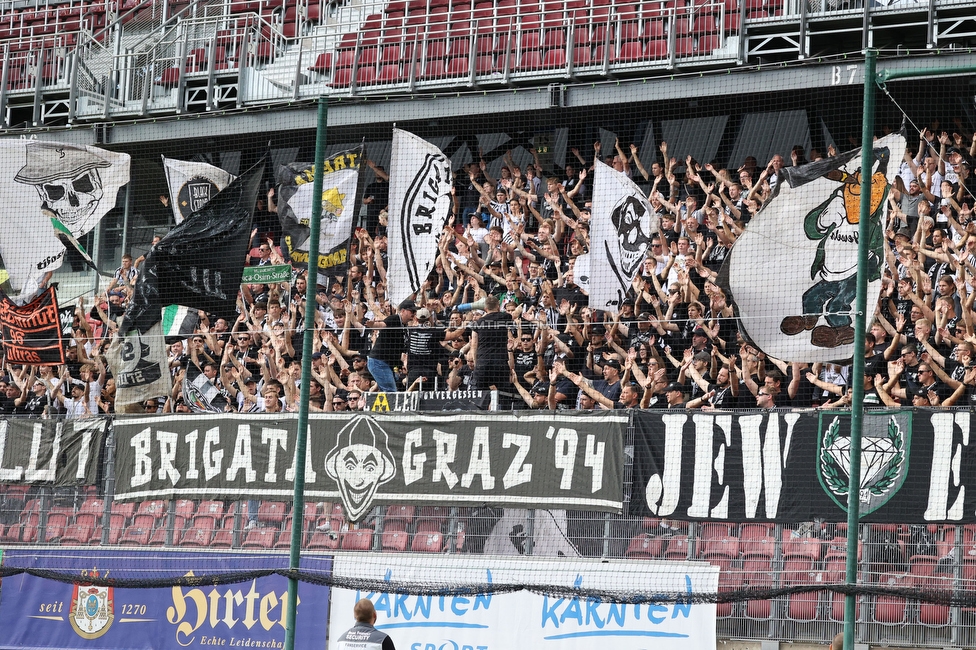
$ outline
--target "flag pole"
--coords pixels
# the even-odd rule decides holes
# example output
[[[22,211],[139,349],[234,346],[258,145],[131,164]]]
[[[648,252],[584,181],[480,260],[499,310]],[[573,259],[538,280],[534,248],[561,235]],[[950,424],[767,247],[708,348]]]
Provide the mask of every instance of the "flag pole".
[[[318,107],[313,184],[313,197],[311,214],[307,272],[305,310],[305,328],[303,340],[302,369],[298,416],[291,535],[284,650],[294,650],[298,588],[297,574],[300,562],[301,544],[304,533],[304,496],[308,417],[310,393],[313,338],[315,326],[317,271],[322,204],[323,173],[326,142],[327,112],[327,98],[323,96],[318,99]]]
[[[879,226],[869,223],[871,216],[871,188],[874,163],[874,123],[877,50],[868,49],[865,53],[861,157],[860,173],[861,177],[856,302],[854,317],[854,347],[851,380],[852,391],[850,437],[850,463],[847,508],[848,517],[846,570],[845,581],[850,587],[857,584],[858,555],[859,499],[861,475],[861,441],[862,437],[865,358],[864,353],[867,312],[868,256],[871,238],[870,228]],[[845,650],[853,650],[855,641],[855,627],[857,619],[857,595],[849,592],[845,597],[845,610],[843,636]]]

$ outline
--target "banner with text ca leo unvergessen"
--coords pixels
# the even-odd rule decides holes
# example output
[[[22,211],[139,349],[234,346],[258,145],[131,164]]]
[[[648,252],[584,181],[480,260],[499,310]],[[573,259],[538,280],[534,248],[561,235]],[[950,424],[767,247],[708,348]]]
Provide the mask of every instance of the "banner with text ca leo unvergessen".
[[[705,563],[642,563],[578,559],[563,562],[527,558],[430,556],[344,554],[335,558],[334,576],[401,583],[445,584],[525,584],[535,578],[546,585],[582,589],[630,591],[647,595],[647,600],[638,604],[620,604],[593,598],[552,597],[528,591],[488,594],[440,595],[407,595],[333,588],[328,650],[335,649],[335,639],[352,625],[352,609],[360,598],[370,598],[377,611],[377,628],[391,636],[399,650],[507,650],[518,648],[537,650],[591,650],[602,646],[619,650],[714,650],[716,646],[716,605],[691,603],[690,594],[717,592],[719,568]],[[687,602],[655,602],[653,594],[686,594],[690,596]]]
[[[280,649],[284,647],[286,610],[288,606],[287,579],[276,574],[232,584],[157,588],[129,588],[97,587],[85,582],[85,578],[154,579],[192,575],[201,576],[271,568],[287,568],[288,554],[256,554],[214,551],[202,552],[167,552],[136,550],[59,549],[4,550],[2,566],[77,572],[78,583],[63,583],[22,573],[4,578],[0,595],[0,650],[183,650],[215,647],[253,649],[257,648]],[[329,587],[299,582],[296,633],[297,647],[324,650],[329,597]],[[323,573],[330,571],[331,557],[303,557],[301,569]]]

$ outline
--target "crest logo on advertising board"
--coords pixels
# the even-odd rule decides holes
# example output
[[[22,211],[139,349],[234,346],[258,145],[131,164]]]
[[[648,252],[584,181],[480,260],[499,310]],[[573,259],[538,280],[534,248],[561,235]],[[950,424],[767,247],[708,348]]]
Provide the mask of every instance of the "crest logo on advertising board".
[[[859,503],[859,512],[861,516],[871,513],[884,505],[899,491],[907,476],[911,433],[910,414],[890,414],[887,418],[866,416],[864,420],[861,447]],[[851,457],[851,440],[849,432],[849,416],[846,416],[847,434],[842,433],[841,416],[835,416],[826,429],[821,426],[821,437],[818,456],[818,476],[823,488],[838,506],[847,511]]]
[[[347,516],[350,521],[357,521],[370,510],[377,488],[395,478],[397,471],[396,462],[388,447],[388,434],[374,421],[367,417],[358,417],[349,422],[338,434],[335,447],[329,452],[325,462],[326,472],[337,484]]]
[[[114,620],[114,591],[112,587],[81,586],[76,584],[74,587],[69,618],[72,627],[77,634],[85,639],[96,639],[105,634],[110,628]]]

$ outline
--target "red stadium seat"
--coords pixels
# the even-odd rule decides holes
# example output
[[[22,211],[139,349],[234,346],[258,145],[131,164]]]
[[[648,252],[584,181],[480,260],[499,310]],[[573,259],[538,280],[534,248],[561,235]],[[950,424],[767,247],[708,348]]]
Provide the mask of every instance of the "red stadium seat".
[[[139,527],[134,525],[127,528],[117,543],[123,546],[147,546],[149,542],[152,532],[152,528]]]
[[[337,532],[333,531],[315,531],[312,536],[307,547],[310,550],[333,550],[339,548],[339,536]]]
[[[409,535],[405,530],[395,530],[385,529],[381,537],[381,548],[383,551],[398,552],[402,552],[406,550],[408,545]]]
[[[246,537],[241,546],[242,548],[261,549],[271,549],[274,545],[278,531],[273,528],[255,528],[248,532]]]
[[[211,548],[231,548],[233,544],[233,531],[228,529],[220,529],[215,532],[209,546]]]
[[[211,528],[193,526],[185,530],[180,541],[180,546],[205,547],[209,546],[213,537],[213,529]]]
[[[664,540],[646,533],[632,538],[624,554],[624,557],[631,558],[656,559],[661,557],[663,552]]]
[[[411,546],[411,550],[415,552],[423,552],[438,553],[443,550],[443,537],[441,533],[422,533],[418,532],[413,539]]]
[[[285,518],[286,510],[286,506],[284,502],[270,501],[260,502],[257,515],[257,520],[262,523],[269,524],[281,524]]]
[[[60,541],[61,545],[78,545],[87,544],[91,538],[94,527],[87,523],[76,523],[69,525],[61,536]]]
[[[684,535],[680,535],[669,538],[667,548],[664,556],[666,559],[681,560],[688,559],[689,545],[688,537]]]
[[[364,551],[372,549],[373,535],[373,529],[357,529],[345,531],[340,535],[340,546],[342,550],[357,551]]]

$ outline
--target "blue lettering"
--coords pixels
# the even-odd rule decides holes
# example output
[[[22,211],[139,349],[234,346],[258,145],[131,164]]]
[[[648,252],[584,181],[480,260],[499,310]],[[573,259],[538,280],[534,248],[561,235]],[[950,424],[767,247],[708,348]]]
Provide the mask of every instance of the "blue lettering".
[[[469,598],[457,597],[452,598],[452,604],[451,608],[454,613],[459,616],[463,616],[467,611],[466,607],[470,602]],[[465,609],[460,609],[461,606],[465,606]]]
[[[391,608],[390,597],[388,593],[381,593],[374,603],[375,610],[384,612],[389,619],[395,617]]]
[[[647,608],[647,617],[649,621],[655,624],[659,624],[663,622],[665,617],[662,615],[667,613],[667,606],[656,602],[651,602]]]
[[[672,614],[672,618],[677,618],[681,613],[685,618],[689,618],[691,613],[691,604],[692,582],[690,576],[686,574],[685,578],[686,592],[689,597],[687,600],[677,601],[674,605]]]
[[[439,600],[439,608],[441,612],[445,611],[445,597],[440,595]]]
[[[474,647],[470,645],[466,645],[462,646],[461,650],[474,650]]]
[[[394,616],[400,615],[401,611],[405,620],[410,620],[412,617],[407,604],[408,594],[399,594],[395,596],[394,603]]]
[[[635,620],[640,620],[640,606],[641,606],[639,602],[635,602],[634,605],[634,612]]]
[[[436,645],[431,643],[427,643],[425,647],[425,650],[437,650]]]
[[[618,626],[623,627],[625,618],[625,609],[626,605],[618,603],[612,602],[609,605],[609,609],[606,621],[609,624],[611,618],[613,618]]]
[[[413,643],[411,646],[411,650],[421,650],[421,644],[419,643]]]
[[[604,627],[604,623],[599,614],[599,607],[602,603],[601,599],[589,598],[587,599],[586,614],[586,624],[588,625],[594,623],[598,629],[602,629]]]
[[[569,618],[576,620],[577,624],[583,626],[583,616],[579,601],[579,600],[575,598],[570,601],[567,607],[564,611],[559,622],[563,623]]]
[[[418,613],[425,618],[429,618],[431,609],[431,595],[425,596],[418,596],[415,608],[413,614],[417,615]]]
[[[542,623],[541,627],[544,629],[546,627],[547,621],[551,621],[555,628],[559,628],[559,621],[556,615],[558,607],[565,601],[561,598],[556,600],[550,608],[548,595],[544,597],[542,612]]]
[[[488,650],[488,646],[484,645],[486,646],[477,646],[476,650]]]
[[[492,596],[491,594],[477,594],[475,598],[474,603],[473,610],[478,610],[481,606],[486,610],[490,608]]]

